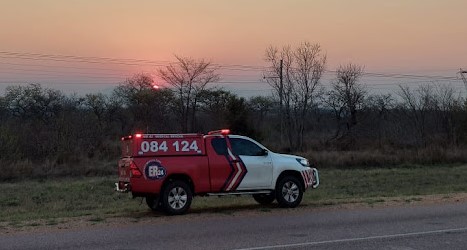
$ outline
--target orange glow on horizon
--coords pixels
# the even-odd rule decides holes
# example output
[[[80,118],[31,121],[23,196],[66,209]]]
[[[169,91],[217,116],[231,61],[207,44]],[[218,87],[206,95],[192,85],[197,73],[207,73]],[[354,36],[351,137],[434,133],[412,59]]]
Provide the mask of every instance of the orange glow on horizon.
[[[285,45],[295,46],[304,41],[320,43],[328,56],[328,69],[332,70],[339,64],[351,62],[364,65],[368,71],[402,71],[409,72],[419,69],[456,69],[467,66],[467,29],[462,27],[467,21],[467,0],[401,0],[385,1],[363,0],[354,1],[328,0],[305,1],[257,0],[220,1],[216,0],[182,1],[141,1],[136,4],[131,1],[113,0],[89,1],[23,0],[4,0],[0,9],[0,36],[2,40],[2,50],[7,51],[117,58],[147,59],[165,62],[174,60],[174,54],[196,58],[204,58],[218,64],[265,65],[264,50],[271,45],[281,47]],[[108,65],[101,66],[131,74],[137,71],[154,71],[157,64],[147,64],[138,68],[133,65]],[[250,79],[259,79],[262,73],[245,71],[227,73]],[[159,90],[164,87],[160,84],[153,84],[152,89]]]

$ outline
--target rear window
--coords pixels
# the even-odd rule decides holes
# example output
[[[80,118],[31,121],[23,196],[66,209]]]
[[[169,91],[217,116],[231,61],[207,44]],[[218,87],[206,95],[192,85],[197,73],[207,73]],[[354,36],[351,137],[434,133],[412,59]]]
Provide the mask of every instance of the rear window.
[[[221,155],[227,155],[227,150],[226,139],[224,138],[213,138],[211,142],[212,146],[214,149],[216,153],[216,154]]]

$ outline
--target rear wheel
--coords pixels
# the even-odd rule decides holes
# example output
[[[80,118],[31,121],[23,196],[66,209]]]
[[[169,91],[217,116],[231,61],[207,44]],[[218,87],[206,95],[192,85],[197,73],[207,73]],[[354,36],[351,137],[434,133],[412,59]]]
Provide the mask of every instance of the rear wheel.
[[[165,212],[171,215],[177,215],[185,213],[189,208],[191,204],[192,200],[192,192],[187,183],[177,180],[167,184],[167,185],[164,189],[162,197],[162,206]]]
[[[303,190],[300,182],[296,177],[292,176],[285,176],[277,183],[276,188],[276,198],[278,202],[281,207],[293,208],[298,206],[302,200],[303,194]]]
[[[271,194],[253,194],[253,196],[254,200],[260,204],[264,205],[271,204],[275,199],[275,197],[273,193],[269,193]]]

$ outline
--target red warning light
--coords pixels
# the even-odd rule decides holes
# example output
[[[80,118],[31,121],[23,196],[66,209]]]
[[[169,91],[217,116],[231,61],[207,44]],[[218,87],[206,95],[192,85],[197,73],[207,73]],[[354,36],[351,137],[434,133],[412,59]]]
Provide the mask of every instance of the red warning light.
[[[135,134],[136,139],[137,138],[141,138],[142,136],[142,134]]]
[[[121,137],[121,139],[122,141],[127,140],[129,140],[133,138],[133,136],[131,135],[123,137]]]
[[[153,86],[152,84],[152,88],[156,90],[159,90],[160,88],[160,86],[154,84]]]
[[[224,129],[220,130],[212,131],[208,132],[208,135],[220,134],[223,135],[229,135],[230,133],[230,129]]]

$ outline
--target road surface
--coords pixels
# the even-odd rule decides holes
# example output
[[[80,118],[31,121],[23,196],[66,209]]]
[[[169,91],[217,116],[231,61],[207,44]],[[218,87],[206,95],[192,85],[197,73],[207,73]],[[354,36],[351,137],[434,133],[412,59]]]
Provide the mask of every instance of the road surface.
[[[78,229],[45,233],[32,233],[0,236],[0,249],[7,249],[467,249],[467,203],[460,203],[380,208],[363,208],[333,211],[313,211],[313,209],[306,209],[295,212],[278,209],[257,214],[243,214],[210,216],[206,219],[202,216],[186,218],[172,217],[151,224],[143,223],[97,228]]]

